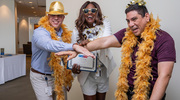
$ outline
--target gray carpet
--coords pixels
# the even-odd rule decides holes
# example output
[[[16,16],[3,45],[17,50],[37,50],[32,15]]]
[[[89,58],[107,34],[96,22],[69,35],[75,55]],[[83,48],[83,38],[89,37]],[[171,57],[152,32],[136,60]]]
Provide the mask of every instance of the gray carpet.
[[[30,66],[31,58],[29,55],[27,58],[26,56],[26,76],[23,76],[13,80],[9,81],[4,84],[0,85],[0,100],[36,100],[36,99],[33,89],[32,89],[29,77]]]

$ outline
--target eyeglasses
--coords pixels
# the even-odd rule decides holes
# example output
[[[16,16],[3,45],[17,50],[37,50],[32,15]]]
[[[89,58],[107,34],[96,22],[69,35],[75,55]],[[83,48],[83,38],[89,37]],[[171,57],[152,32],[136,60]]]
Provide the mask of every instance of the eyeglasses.
[[[91,9],[83,9],[84,13],[87,14],[90,10],[93,14],[94,13],[97,11],[97,8],[93,8]]]

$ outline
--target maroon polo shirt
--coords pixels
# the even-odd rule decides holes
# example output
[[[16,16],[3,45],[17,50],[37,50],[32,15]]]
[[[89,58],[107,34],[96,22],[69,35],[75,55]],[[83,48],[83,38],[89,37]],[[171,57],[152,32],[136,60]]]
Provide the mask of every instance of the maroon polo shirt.
[[[176,57],[175,46],[173,38],[166,32],[162,30],[158,30],[158,32],[156,34],[156,40],[154,42],[154,47],[151,53],[152,61],[151,59],[151,63],[153,79],[154,80],[150,80],[151,86],[152,89],[154,85],[156,80],[157,80],[158,76],[158,64],[159,62],[168,61],[172,61],[176,62]],[[128,75],[128,83],[130,87],[131,87],[135,86],[133,84],[134,81],[133,77],[135,73],[135,64],[133,64],[133,65],[130,70],[130,73]],[[123,29],[113,35],[116,37],[120,44],[122,44],[122,40],[125,35],[126,29]],[[134,47],[134,51],[131,58],[132,58],[132,63],[136,63],[135,62],[136,57],[135,55],[138,50],[138,46]],[[143,39],[139,39],[139,42],[143,41],[141,40]]]

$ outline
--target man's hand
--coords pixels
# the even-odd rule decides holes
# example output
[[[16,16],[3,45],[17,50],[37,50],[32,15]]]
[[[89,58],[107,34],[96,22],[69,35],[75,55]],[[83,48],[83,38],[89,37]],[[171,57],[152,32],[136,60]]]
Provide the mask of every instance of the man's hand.
[[[74,43],[73,48],[76,52],[84,54],[84,55],[89,57],[89,56],[93,58],[95,58],[95,56],[85,48],[76,44],[75,45]]]
[[[80,65],[74,64],[73,65],[72,72],[75,74],[80,74],[81,70],[80,72]]]
[[[91,41],[89,40],[85,40],[80,43],[78,44],[81,46],[85,46]]]
[[[77,56],[77,52],[73,51],[62,51],[54,54],[58,56],[69,55],[69,58],[68,56],[67,60],[71,60],[71,59],[76,57]]]

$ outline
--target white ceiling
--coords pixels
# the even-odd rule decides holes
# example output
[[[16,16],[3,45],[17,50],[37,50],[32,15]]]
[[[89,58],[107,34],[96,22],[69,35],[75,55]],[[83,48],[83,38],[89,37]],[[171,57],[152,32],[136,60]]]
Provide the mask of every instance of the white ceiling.
[[[17,9],[18,17],[22,16],[35,17],[40,17],[45,15],[46,7],[46,0],[15,0],[17,3]],[[33,9],[30,7],[34,7],[34,9]],[[21,2],[21,3],[18,2],[22,1]],[[28,2],[33,2],[31,3]]]

